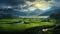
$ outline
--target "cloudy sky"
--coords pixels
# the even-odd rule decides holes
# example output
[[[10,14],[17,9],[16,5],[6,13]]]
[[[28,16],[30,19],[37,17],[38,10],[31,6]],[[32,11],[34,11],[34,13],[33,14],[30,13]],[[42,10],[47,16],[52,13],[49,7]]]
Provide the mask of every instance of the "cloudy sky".
[[[56,7],[60,7],[60,0],[0,0],[0,8],[2,6],[3,7],[7,7],[7,5],[10,9],[13,5],[14,8],[17,8],[27,10],[28,9],[29,10],[33,10],[38,9],[45,10],[49,9],[54,6]]]
[[[42,10],[40,11],[45,11],[51,9],[53,7],[60,7],[60,0],[0,0],[0,8],[14,8],[14,10],[23,11],[32,11],[32,12],[37,9]]]

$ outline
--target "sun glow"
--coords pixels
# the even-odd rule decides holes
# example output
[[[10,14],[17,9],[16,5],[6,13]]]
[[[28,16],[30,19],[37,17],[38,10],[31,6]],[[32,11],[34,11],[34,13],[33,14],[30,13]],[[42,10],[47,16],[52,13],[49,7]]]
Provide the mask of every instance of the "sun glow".
[[[46,10],[51,8],[51,5],[45,2],[35,2],[34,8],[35,7],[41,10]]]
[[[53,6],[53,5],[45,1],[37,1],[37,0],[33,2],[27,1],[26,2],[24,5],[18,5],[18,8],[22,9],[24,11],[33,11],[37,9],[44,11],[45,11],[52,8]]]
[[[28,6],[32,6],[28,8],[31,10],[38,9],[43,10],[47,10],[51,8],[52,6],[52,5],[44,1],[38,1],[40,2],[34,1],[36,2],[27,2]]]

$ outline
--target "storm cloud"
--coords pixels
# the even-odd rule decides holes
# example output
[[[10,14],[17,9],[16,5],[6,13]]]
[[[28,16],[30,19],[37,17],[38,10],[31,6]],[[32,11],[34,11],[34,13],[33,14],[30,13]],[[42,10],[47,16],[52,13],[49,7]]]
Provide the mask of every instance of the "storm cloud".
[[[8,5],[15,6],[20,4],[24,4],[26,2],[23,0],[0,0],[0,5]]]
[[[34,6],[36,2],[36,6],[39,1],[41,6],[43,3],[45,6],[48,5],[47,7],[51,6],[49,7],[53,6],[58,7],[60,7],[59,3],[60,5],[60,0],[0,0],[0,7],[3,6],[1,7],[5,6],[4,7],[10,6],[8,7],[14,7],[20,9],[21,9],[21,8],[25,10],[26,8],[26,10],[30,9],[34,10],[35,9],[37,8],[35,7]],[[43,5],[43,7],[44,7],[44,6]],[[34,9],[32,9],[32,8],[33,8]]]

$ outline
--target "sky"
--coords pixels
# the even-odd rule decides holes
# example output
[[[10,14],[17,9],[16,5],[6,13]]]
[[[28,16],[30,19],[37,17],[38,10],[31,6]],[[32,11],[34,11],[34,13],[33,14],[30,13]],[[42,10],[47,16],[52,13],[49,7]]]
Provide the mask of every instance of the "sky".
[[[45,9],[50,8],[53,6],[60,6],[59,3],[60,5],[60,0],[0,0],[0,6],[8,6],[6,5],[10,6],[14,6],[20,8],[26,8],[24,9],[29,8],[27,9],[34,8],[31,10],[38,8],[38,9],[42,9],[47,8]]]
[[[0,0],[0,8],[14,8],[14,10],[26,12],[30,11],[33,12],[37,9],[41,10],[43,12],[49,10],[53,7],[60,7],[60,0]]]

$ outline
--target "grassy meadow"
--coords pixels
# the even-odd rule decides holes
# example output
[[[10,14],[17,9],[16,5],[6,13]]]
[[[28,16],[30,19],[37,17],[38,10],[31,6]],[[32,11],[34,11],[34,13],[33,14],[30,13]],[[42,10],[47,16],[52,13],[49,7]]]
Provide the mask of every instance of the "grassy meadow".
[[[49,26],[53,26],[55,23],[47,21],[41,21],[45,19],[36,18],[32,19],[34,18],[30,19],[30,18],[21,19],[23,18],[19,19],[1,19],[0,21],[0,25],[1,29],[8,31],[15,30],[23,30],[28,29],[33,27],[42,26],[46,26],[44,25]],[[24,23],[22,23],[23,20]]]

